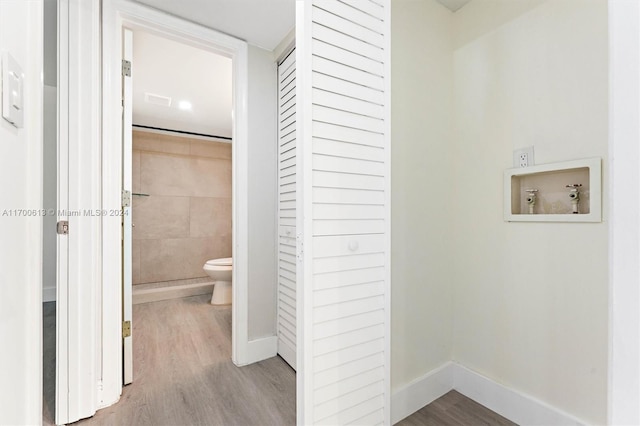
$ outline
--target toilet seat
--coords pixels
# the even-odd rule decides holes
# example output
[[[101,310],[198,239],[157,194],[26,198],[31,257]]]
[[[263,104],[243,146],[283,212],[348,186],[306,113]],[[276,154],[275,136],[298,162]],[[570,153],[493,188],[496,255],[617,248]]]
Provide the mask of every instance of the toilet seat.
[[[232,266],[232,258],[227,258],[214,259],[207,261],[205,265],[208,266]]]

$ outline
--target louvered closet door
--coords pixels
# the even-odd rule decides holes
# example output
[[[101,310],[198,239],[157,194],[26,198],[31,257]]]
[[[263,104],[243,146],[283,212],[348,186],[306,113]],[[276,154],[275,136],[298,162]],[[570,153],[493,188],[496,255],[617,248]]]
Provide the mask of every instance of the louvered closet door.
[[[279,216],[278,297],[278,354],[295,369],[296,365],[296,91],[295,52],[291,52],[278,68],[279,84],[279,174],[278,178],[279,188]]]
[[[298,382],[303,388],[303,408],[298,421],[305,424],[356,424],[369,425],[390,423],[389,342],[390,295],[389,168],[390,163],[389,104],[389,0],[313,0],[298,2],[297,38],[304,48],[298,43],[299,161],[303,162],[301,181],[300,226],[304,230],[301,269],[303,304],[303,355],[304,377]]]

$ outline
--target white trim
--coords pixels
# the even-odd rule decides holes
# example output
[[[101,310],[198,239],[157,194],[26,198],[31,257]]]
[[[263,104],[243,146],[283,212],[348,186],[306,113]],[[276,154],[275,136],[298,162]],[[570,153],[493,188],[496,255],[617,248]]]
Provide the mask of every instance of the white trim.
[[[121,76],[122,98],[122,150],[121,154],[122,168],[122,185],[121,190],[133,193],[133,135],[132,131],[133,109],[133,73],[128,76]],[[133,319],[133,282],[133,256],[132,243],[133,237],[132,208],[131,203],[127,206],[122,206],[123,215],[122,220],[122,278],[123,282],[122,289],[122,321],[131,323]],[[123,385],[133,383],[133,347],[134,333],[130,332],[128,337],[123,337]],[[123,40],[121,51],[121,59],[133,62],[133,30],[124,27],[122,31]]]
[[[608,423],[614,425],[635,425],[640,424],[640,295],[639,285],[640,279],[640,190],[640,174],[638,168],[640,161],[640,150],[638,144],[640,136],[640,4],[635,0],[609,0],[610,91],[609,162],[610,177],[609,210],[610,219],[609,270],[609,344]]]
[[[385,358],[384,402],[384,424],[391,424],[392,409],[391,372],[391,311],[392,307],[391,300],[392,293],[391,288],[391,271],[392,267],[391,256],[391,226],[392,218],[391,214],[392,204],[391,192],[392,188],[392,172],[391,168],[392,160],[391,95],[392,68],[391,47],[391,0],[385,0],[384,5],[384,17],[386,34],[384,34],[384,120],[385,172],[385,235],[384,254],[386,267],[385,274],[384,295],[385,299],[384,304],[385,313],[384,322],[384,353]]]
[[[59,93],[58,120],[58,187],[57,204],[58,210],[77,211],[100,208],[100,133],[101,129],[100,94],[100,0],[59,0],[58,5],[58,50],[59,58],[58,85]],[[99,377],[102,372],[102,359],[97,348],[100,337],[99,321],[97,316],[100,293],[102,285],[100,260],[101,222],[97,217],[71,215],[59,216],[57,220],[69,220],[69,236],[59,235],[57,239],[56,376],[56,424],[70,423],[95,414],[99,397]]]
[[[32,217],[28,222],[25,238],[28,252],[25,262],[26,280],[21,284],[26,295],[24,308],[27,314],[25,323],[13,325],[18,329],[22,328],[25,332],[24,359],[24,378],[27,389],[24,404],[25,414],[22,420],[25,424],[35,424],[41,422],[42,414],[42,398],[43,378],[42,359],[43,355],[42,294],[43,225],[41,220]],[[24,120],[28,126],[19,131],[27,134],[27,160],[26,205],[38,209],[43,209],[43,87],[40,73],[43,69],[42,53],[43,49],[43,1],[35,1],[30,4],[28,14],[27,47],[39,47],[28,54],[27,73],[24,83],[24,92],[26,109]],[[4,368],[16,368],[5,364]]]
[[[312,221],[312,170],[313,172],[311,142],[312,122],[312,72],[311,1],[296,0],[296,33],[295,37],[296,49],[296,157],[296,230],[297,234],[296,297],[296,335],[296,408],[297,424],[304,425],[313,424],[313,374],[306,375],[305,372],[313,373],[313,341],[312,337],[313,325],[313,296],[312,292],[313,274],[312,238],[313,234]]]
[[[394,392],[392,398],[392,425],[412,414],[450,391],[455,390],[489,409],[522,426],[532,425],[558,426],[575,425],[583,425],[587,423],[559,409],[528,395],[498,383],[455,362],[449,362],[415,380]]]
[[[42,298],[43,303],[46,302],[55,302],[56,300],[56,287],[47,287],[43,288]]]
[[[447,363],[414,380],[401,388],[393,392],[391,400],[391,424],[395,424],[444,395],[453,389],[454,366],[452,362]]]
[[[275,61],[278,66],[292,51],[296,45],[295,39],[296,33],[295,28],[292,28],[276,47],[273,51]]]
[[[233,58],[233,73],[234,113],[232,154],[233,170],[233,255],[234,260],[233,277],[232,333],[232,360],[237,365],[246,365],[253,359],[248,339],[248,117],[248,46],[245,42],[202,26],[127,0],[105,0],[103,14],[103,141],[119,141],[121,132],[120,89],[120,63],[121,29],[123,25],[133,28],[144,29],[174,40],[218,53]],[[110,337],[103,341],[105,395],[103,407],[114,403],[121,391],[121,366],[119,330],[121,311],[120,271],[121,265],[119,258],[120,249],[119,222],[104,220],[104,279],[103,314],[104,333]],[[121,156],[119,143],[103,143],[103,209],[120,208]]]
[[[277,355],[277,336],[269,336],[249,341],[248,346],[246,364],[250,364],[273,357]]]
[[[534,425],[556,426],[577,425],[583,425],[587,423],[559,409],[539,400],[498,383],[457,363],[452,363],[453,373],[453,389],[521,426]]]

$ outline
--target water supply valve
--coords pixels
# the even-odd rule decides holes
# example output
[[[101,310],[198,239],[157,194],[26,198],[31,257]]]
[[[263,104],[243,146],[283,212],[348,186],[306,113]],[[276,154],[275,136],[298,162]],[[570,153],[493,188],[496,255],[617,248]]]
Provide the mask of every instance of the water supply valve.
[[[568,195],[571,201],[572,205],[572,213],[575,214],[579,214],[579,209],[580,193],[579,188],[583,185],[581,184],[569,184],[565,187],[570,189],[570,191]]]
[[[525,189],[525,193],[526,191],[528,193],[525,199],[526,202],[528,206],[529,214],[534,214],[534,209],[536,202],[537,198],[536,194],[538,191],[538,189]]]

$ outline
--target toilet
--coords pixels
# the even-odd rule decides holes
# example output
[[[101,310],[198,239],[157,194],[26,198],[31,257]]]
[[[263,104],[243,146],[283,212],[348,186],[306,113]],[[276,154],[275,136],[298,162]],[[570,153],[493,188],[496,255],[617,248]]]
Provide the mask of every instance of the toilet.
[[[203,267],[203,270],[214,280],[214,288],[211,301],[211,305],[228,305],[232,303],[232,258],[223,258],[219,259],[214,259],[207,261]]]

